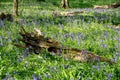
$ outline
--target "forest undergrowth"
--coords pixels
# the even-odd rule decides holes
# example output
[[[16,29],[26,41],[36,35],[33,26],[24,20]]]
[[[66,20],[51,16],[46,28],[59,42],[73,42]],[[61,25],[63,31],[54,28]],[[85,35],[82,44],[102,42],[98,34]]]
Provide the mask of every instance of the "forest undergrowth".
[[[0,58],[1,62],[0,69],[0,75],[1,79],[22,80],[32,80],[30,79],[38,80],[42,79],[43,80],[57,80],[55,79],[61,80],[65,79],[66,80],[118,80],[120,79],[120,29],[115,27],[120,24],[120,8],[114,9],[104,9],[82,8],[76,8],[66,9],[68,10],[61,9],[49,3],[50,7],[43,7],[48,3],[44,3],[40,5],[40,3],[36,3],[35,5],[31,5],[31,6],[28,5],[20,6],[24,4],[20,4],[19,11],[20,9],[19,16],[20,17],[14,17],[14,21],[13,22],[7,21],[5,20],[0,22],[0,53],[1,57]],[[41,30],[46,37],[50,37],[58,41],[63,45],[67,47],[75,48],[92,52],[96,54],[112,60],[117,62],[116,63],[118,64],[111,64],[104,62],[91,63],[89,62],[81,63],[83,62],[76,61],[69,59],[65,59],[61,57],[53,55],[50,55],[48,51],[43,51],[41,54],[37,55],[33,54],[35,53],[29,54],[29,53],[28,49],[19,48],[11,44],[15,41],[17,42],[18,38],[20,38],[19,32],[22,25],[27,31],[33,31],[34,28],[37,28]],[[53,16],[53,12],[56,11],[63,11],[67,12],[76,11],[86,10],[86,13],[81,13],[74,16]],[[12,2],[4,3],[3,1],[2,5],[4,5],[5,6],[0,6],[0,12],[11,13],[12,13]]]

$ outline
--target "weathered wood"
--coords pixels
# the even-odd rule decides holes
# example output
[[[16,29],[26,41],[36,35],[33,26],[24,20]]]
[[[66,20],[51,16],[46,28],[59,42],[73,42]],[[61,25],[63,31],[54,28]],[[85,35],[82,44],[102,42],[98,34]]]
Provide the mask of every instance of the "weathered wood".
[[[97,62],[95,61],[100,62],[98,61],[105,62],[114,63],[114,62],[101,56],[97,55],[94,53],[88,51],[82,50],[71,48],[61,48],[52,47],[48,48],[48,51],[53,53],[53,52],[58,54],[56,55],[60,55],[63,51],[63,54],[64,52],[63,57],[67,58],[71,58],[71,59],[83,62]]]
[[[87,62],[91,61],[89,62],[104,61],[102,62],[106,61],[104,62],[114,63],[114,62],[110,60],[100,56],[88,51],[71,48],[68,48],[63,46],[57,41],[53,39],[46,37],[42,36],[44,35],[38,34],[37,33],[37,32],[41,32],[40,30],[36,30],[36,29],[32,32],[26,32],[24,28],[23,27],[20,33],[20,34],[22,37],[22,39],[18,39],[18,40],[23,42],[25,45],[17,44],[14,43],[15,46],[24,48],[28,48],[33,51],[37,54],[41,53],[41,51],[45,49],[52,54],[52,53],[56,53],[55,54],[60,56],[60,55],[64,57],[64,58],[68,58],[79,61],[83,62]]]
[[[103,9],[112,8],[116,8],[120,7],[120,3],[113,3],[115,4],[105,5],[100,6],[98,5],[94,5],[94,8],[97,9]]]
[[[115,3],[107,6],[110,8],[116,8],[120,7],[120,3]]]
[[[59,16],[74,16],[81,13],[85,13],[87,11],[85,10],[81,11],[77,11],[69,12],[60,12],[54,11],[53,14],[54,17]]]
[[[13,17],[12,14],[6,14],[2,12],[0,15],[0,19],[2,20],[13,21]]]

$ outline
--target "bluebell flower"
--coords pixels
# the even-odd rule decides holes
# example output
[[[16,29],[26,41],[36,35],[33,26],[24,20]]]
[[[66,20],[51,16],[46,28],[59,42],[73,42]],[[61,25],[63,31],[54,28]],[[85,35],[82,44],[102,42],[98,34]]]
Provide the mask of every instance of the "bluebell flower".
[[[39,78],[34,74],[32,75],[33,79],[34,80],[39,80]]]

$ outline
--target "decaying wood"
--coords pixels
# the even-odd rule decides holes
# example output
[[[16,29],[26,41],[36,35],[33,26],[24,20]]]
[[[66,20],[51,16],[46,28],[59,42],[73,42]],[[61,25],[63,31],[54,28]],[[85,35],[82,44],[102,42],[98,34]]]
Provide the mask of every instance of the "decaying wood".
[[[33,51],[34,51],[35,55],[36,54],[42,53],[40,52],[45,49],[46,50],[49,52],[50,52],[50,54],[54,53],[55,54],[61,56],[65,58],[69,58],[75,60],[83,62],[87,62],[89,61],[93,62],[98,61],[104,61],[102,62],[106,61],[104,62],[114,63],[114,62],[110,60],[103,57],[97,55],[93,53],[87,51],[71,48],[63,47],[62,44],[61,44],[57,41],[53,39],[46,37],[45,37],[41,34],[42,32],[40,30],[36,29],[35,28],[33,32],[26,32],[24,28],[22,28],[20,33],[19,33],[22,37],[22,39],[18,39],[18,40],[23,42],[25,45],[19,44],[14,43],[15,46],[24,48],[28,48]]]
[[[120,29],[120,24],[116,25],[118,26],[114,26],[118,29]]]
[[[86,10],[82,11],[78,11],[70,12],[59,12],[55,11],[53,12],[53,16],[74,16],[78,14],[86,12]]]
[[[113,29],[120,30],[120,24],[116,24],[118,25],[111,25]]]
[[[95,10],[96,9],[100,9],[111,8],[116,8],[120,7],[120,3],[113,3],[115,4],[107,5],[98,6],[100,5],[94,5]]]
[[[116,8],[120,7],[120,3],[115,3],[107,6],[109,6],[109,8]]]
[[[0,19],[2,20],[13,21],[13,17],[12,14],[6,14],[2,12],[0,15]]]
[[[94,9],[104,9],[109,8],[108,5],[104,5],[100,6],[98,5],[94,5]]]
[[[102,62],[105,62],[105,61],[110,63],[115,63],[112,61],[108,59],[104,58],[105,57],[100,56],[93,53],[92,52],[89,52],[84,50],[74,49],[74,48],[56,48],[56,47],[50,47],[50,48],[48,48],[48,50],[49,52],[53,52],[56,53],[59,55],[63,52],[64,54],[63,57],[65,57],[65,58],[70,58],[74,60],[81,61],[81,62],[96,62],[96,61],[102,61]],[[59,53],[59,54],[58,53]]]

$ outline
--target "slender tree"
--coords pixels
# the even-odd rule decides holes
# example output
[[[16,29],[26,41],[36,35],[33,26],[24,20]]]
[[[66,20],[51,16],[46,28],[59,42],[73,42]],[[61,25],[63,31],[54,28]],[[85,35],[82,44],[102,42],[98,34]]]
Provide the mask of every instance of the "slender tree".
[[[69,8],[69,0],[61,0],[61,7],[64,8]]]
[[[14,16],[18,16],[18,0],[13,0],[13,14]]]

